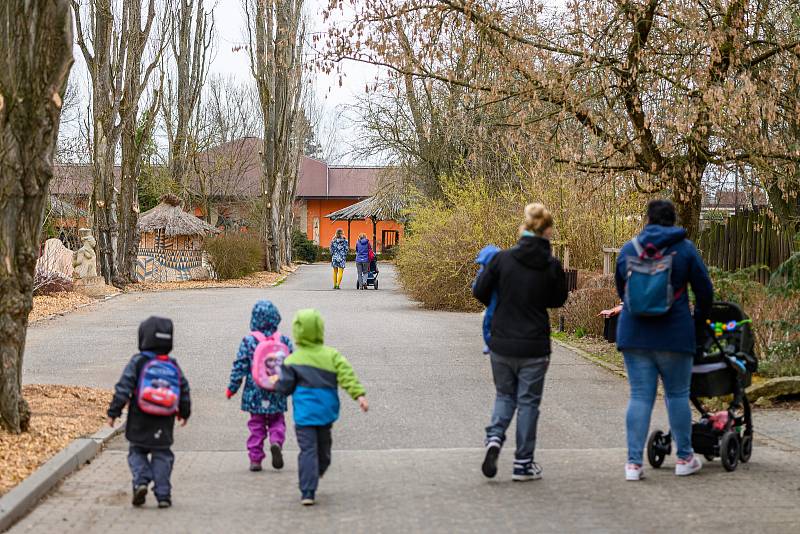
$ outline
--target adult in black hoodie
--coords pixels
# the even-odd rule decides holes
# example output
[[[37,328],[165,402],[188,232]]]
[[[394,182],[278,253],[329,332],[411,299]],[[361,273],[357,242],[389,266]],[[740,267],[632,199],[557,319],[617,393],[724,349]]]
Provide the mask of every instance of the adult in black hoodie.
[[[140,409],[135,398],[141,372],[145,364],[153,358],[166,356],[173,348],[173,322],[169,319],[152,316],[140,324],[138,334],[140,352],[132,357],[115,387],[115,392],[107,413],[111,425],[121,414],[124,407],[128,406],[125,435],[130,444],[128,460],[133,477],[133,504],[138,507],[144,502],[150,482],[154,482],[154,492],[161,508],[171,506],[171,490],[170,477],[175,457],[170,449],[173,442],[175,416],[158,416],[145,413]],[[177,416],[184,426],[191,413],[190,387],[175,359],[168,358],[180,371],[180,396]]]
[[[486,477],[495,477],[497,460],[513,415],[517,410],[517,430],[513,480],[523,481],[541,478],[541,467],[533,461],[540,402],[551,350],[548,308],[562,307],[567,297],[566,279],[560,262],[551,255],[550,241],[553,221],[550,213],[542,204],[531,204],[525,207],[525,219],[518,244],[497,254],[474,284],[473,295],[488,307],[494,292],[499,297],[492,321],[489,344],[492,369],[496,390],[496,399],[491,422],[486,429],[486,455],[482,469]]]

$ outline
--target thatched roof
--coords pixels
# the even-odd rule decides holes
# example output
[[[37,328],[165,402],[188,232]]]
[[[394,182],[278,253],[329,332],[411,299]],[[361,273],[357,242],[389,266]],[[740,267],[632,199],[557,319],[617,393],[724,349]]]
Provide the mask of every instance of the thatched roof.
[[[377,221],[387,221],[391,220],[400,221],[404,219],[403,210],[405,206],[405,201],[401,186],[395,183],[390,182],[382,186],[376,194],[359,202],[326,215],[331,221],[342,220],[358,220],[373,219]]]
[[[50,195],[50,203],[51,215],[63,219],[75,219],[85,217],[87,217],[87,212],[64,200],[58,198],[54,195]]]
[[[163,229],[166,236],[191,235],[199,235],[204,236],[220,232],[211,225],[189,213],[182,210],[180,200],[174,195],[164,195],[161,199],[161,203],[152,209],[140,215],[138,221],[138,230],[143,233],[152,232]]]

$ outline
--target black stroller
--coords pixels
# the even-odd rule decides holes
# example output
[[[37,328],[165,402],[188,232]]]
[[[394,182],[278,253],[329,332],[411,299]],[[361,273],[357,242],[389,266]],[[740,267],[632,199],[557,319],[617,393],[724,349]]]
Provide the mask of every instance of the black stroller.
[[[366,280],[363,287],[367,289],[372,286],[377,291],[379,286],[378,277],[379,271],[377,265],[377,260],[373,259],[369,264],[369,269],[366,276]],[[356,288],[361,289],[359,280],[357,281]]]
[[[725,302],[715,302],[712,306],[708,327],[709,337],[698,350],[692,371],[690,399],[700,415],[700,420],[692,425],[692,446],[695,452],[701,454],[710,461],[719,456],[726,471],[734,471],[740,461],[746,463],[751,457],[753,441],[753,429],[751,408],[744,389],[751,384],[752,374],[757,368],[757,360],[754,353],[754,343],[749,319],[736,304]],[[671,433],[655,430],[650,435],[647,442],[647,454],[650,465],[659,469],[667,455],[671,454],[672,440]],[[726,412],[712,415],[699,399],[725,396],[733,395]]]

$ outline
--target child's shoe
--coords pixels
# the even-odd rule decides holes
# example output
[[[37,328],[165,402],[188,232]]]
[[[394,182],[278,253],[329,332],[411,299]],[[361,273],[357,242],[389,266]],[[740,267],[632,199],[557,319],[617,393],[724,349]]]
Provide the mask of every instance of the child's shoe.
[[[301,500],[301,504],[305,506],[311,506],[315,504],[315,492],[311,491],[302,492]]]
[[[172,506],[171,499],[163,499],[158,501],[158,508],[160,509],[164,509],[169,508]]]
[[[277,470],[284,468],[284,462],[282,454],[282,447],[276,443],[272,444],[270,448],[272,460],[272,467]]]
[[[497,462],[501,449],[501,442],[494,438],[490,438],[486,445],[485,457],[481,469],[485,477],[490,478],[496,477],[497,469]]]
[[[142,484],[135,487],[133,491],[132,504],[133,506],[138,507],[142,506],[145,503],[148,490],[148,486],[146,484]]]
[[[702,462],[697,455],[693,455],[688,459],[678,459],[675,469],[675,474],[678,476],[686,476],[694,474],[701,470],[702,466]]]
[[[258,472],[262,471],[262,466],[260,462],[251,462],[250,465],[249,470],[252,472]]]
[[[512,477],[512,481],[524,481],[537,480],[542,478],[542,468],[537,463],[533,462],[518,463],[515,461]]]
[[[627,481],[638,481],[645,477],[644,476],[643,467],[640,465],[628,463],[625,467],[625,476]]]

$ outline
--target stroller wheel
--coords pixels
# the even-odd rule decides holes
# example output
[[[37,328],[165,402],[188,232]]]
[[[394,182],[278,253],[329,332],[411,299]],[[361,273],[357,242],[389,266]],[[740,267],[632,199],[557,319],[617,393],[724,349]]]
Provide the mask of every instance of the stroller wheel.
[[[710,462],[715,460],[716,457],[712,454],[703,454],[704,458],[708,461]]]
[[[740,455],[740,442],[739,435],[735,432],[730,431],[725,433],[721,441],[720,448],[720,453],[722,464],[726,471],[732,472],[737,468]]]
[[[374,289],[377,290],[378,290],[378,280],[376,279],[374,283]]]
[[[741,440],[740,461],[744,463],[747,463],[751,457],[753,444],[752,435],[744,435]]]
[[[663,463],[666,456],[671,453],[671,437],[669,433],[665,434],[660,430],[655,430],[649,435],[647,443],[647,455],[650,465],[654,468],[659,468]]]

